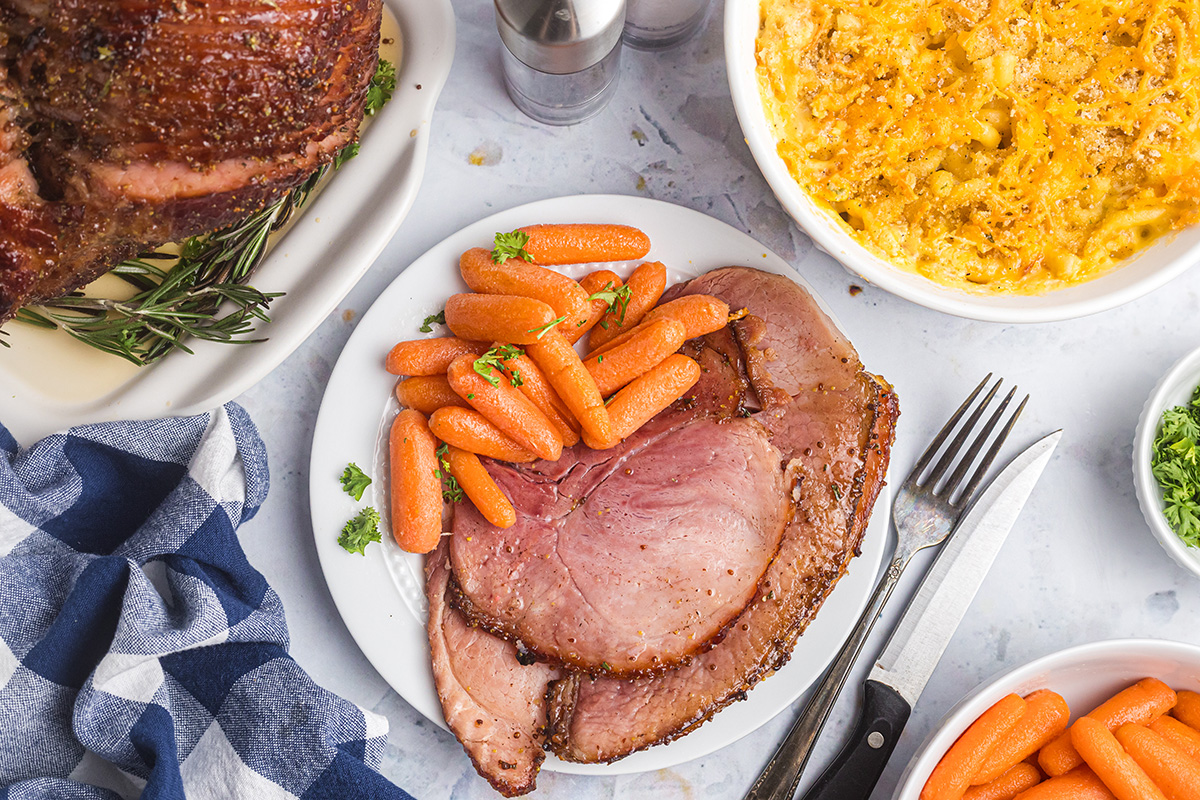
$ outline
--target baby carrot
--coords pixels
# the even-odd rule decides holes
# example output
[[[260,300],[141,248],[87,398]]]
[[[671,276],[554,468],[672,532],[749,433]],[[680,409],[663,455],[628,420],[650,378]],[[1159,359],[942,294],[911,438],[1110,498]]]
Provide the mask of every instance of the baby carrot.
[[[613,397],[608,407],[612,425],[612,436],[607,439],[598,439],[591,436],[589,431],[585,429],[583,435],[584,441],[594,449],[607,449],[633,433],[647,421],[687,392],[700,378],[700,367],[695,361],[681,354],[675,354],[668,357],[658,365],[630,383]]]
[[[630,330],[639,324],[645,316],[658,302],[666,286],[666,268],[661,262],[646,262],[641,265],[631,274],[628,282],[629,294],[628,302],[622,307],[614,308],[598,323],[599,327],[593,330],[589,342],[591,349],[597,349],[623,332]]]
[[[1026,708],[1022,717],[1010,734],[996,744],[972,779],[972,785],[985,784],[994,780],[1015,764],[1022,761],[1063,732],[1069,723],[1070,713],[1067,703],[1059,694],[1048,690],[1038,690],[1026,696]]]
[[[638,326],[619,335],[589,353],[589,357],[604,353],[625,342],[637,332],[639,328],[656,320],[665,318],[676,319],[684,324],[686,338],[690,339],[719,330],[728,324],[729,309],[727,304],[717,298],[707,295],[688,295],[658,306],[648,313]]]
[[[419,411],[424,415],[428,415],[445,406],[469,407],[468,403],[452,390],[445,375],[411,377],[401,380],[396,384],[395,395],[401,406]]]
[[[475,454],[452,446],[448,446],[446,456],[450,471],[472,503],[489,522],[500,528],[508,528],[516,522],[516,515],[513,506]]]
[[[1193,759],[1200,763],[1200,732],[1184,724],[1173,717],[1165,715],[1150,723],[1149,728],[1189,755]]]
[[[596,441],[607,441],[612,435],[612,424],[607,410],[594,380],[569,342],[558,331],[552,331],[542,339],[527,347],[527,354],[537,363],[560,398],[579,422],[584,433]]]
[[[545,415],[561,436],[564,447],[574,446],[579,440],[579,426],[547,380],[543,372],[529,356],[522,353],[521,355],[500,361],[500,366],[513,385],[518,387],[523,394]]]
[[[962,800],[1011,800],[1021,793],[1035,786],[1040,782],[1042,777],[1040,772],[1034,765],[1022,762],[1013,766],[1001,775],[987,783],[969,788],[962,797]]]
[[[1193,729],[1200,730],[1200,695],[1192,691],[1183,690],[1178,693],[1176,706],[1171,710],[1171,715]]]
[[[446,325],[460,338],[483,341],[492,341],[496,340],[523,345],[537,341],[545,332],[556,324],[557,319],[551,306],[539,300],[512,295],[493,295],[464,293],[452,295],[447,301],[445,308]]]
[[[1085,716],[1100,722],[1110,730],[1126,723],[1147,724],[1171,709],[1176,704],[1176,694],[1163,682],[1153,678],[1146,678],[1118,693]],[[1039,752],[1038,761],[1043,771],[1051,777],[1062,775],[1080,765],[1084,761],[1074,749],[1069,729],[1044,746]]]
[[[1082,717],[1070,727],[1072,744],[1086,763],[1118,800],[1167,800],[1165,796],[1136,762],[1122,747],[1112,732],[1099,720],[1089,717]]]
[[[438,469],[436,450],[437,444],[424,416],[418,411],[404,408],[396,417],[390,430],[389,445],[391,488],[391,516],[393,536],[403,550],[415,553],[427,553],[436,547],[441,537],[442,501],[441,485],[436,473]]]
[[[1025,711],[1026,703],[1019,695],[1011,694],[1002,698],[988,709],[965,730],[943,756],[928,778],[920,794],[920,800],[959,800],[970,784],[971,779],[994,746],[1013,729]]]
[[[385,360],[385,368],[391,374],[411,376],[426,376],[444,374],[450,362],[460,355],[471,353],[480,355],[487,350],[487,343],[463,340],[452,336],[400,342],[393,347]]]
[[[623,343],[604,353],[587,359],[584,364],[595,380],[601,395],[606,397],[676,352],[685,340],[685,330],[683,324],[674,319],[660,319],[649,323]]]
[[[1014,800],[1117,800],[1113,794],[1095,774],[1085,764],[1063,775],[1049,779],[1018,795]]]
[[[475,357],[468,355],[454,360],[448,369],[447,378],[451,388],[499,429],[524,449],[546,460],[557,460],[561,454],[562,438],[542,412],[502,374],[490,370],[486,377],[475,369]]]
[[[449,445],[498,460],[515,463],[533,462],[537,457],[523,448],[497,428],[476,410],[456,407],[445,407],[433,413],[429,419],[429,427],[434,436]]]
[[[1114,735],[1124,749],[1150,778],[1157,787],[1171,800],[1195,800],[1200,797],[1200,764],[1153,731],[1143,726],[1127,724],[1117,729]]]
[[[612,293],[611,299],[620,302],[615,293],[622,289],[624,283],[616,273],[610,270],[602,269],[588,274],[580,280],[580,285],[588,294],[590,312],[584,325],[578,326],[573,330],[563,330],[564,336],[573,344],[600,322],[609,310],[611,304],[609,296],[596,296],[601,294]]]
[[[587,292],[576,281],[565,275],[518,258],[510,258],[501,263],[494,262],[490,251],[482,248],[472,248],[460,256],[460,271],[465,282],[475,292],[496,295],[515,295],[537,299],[552,307],[556,318],[563,318],[558,327],[565,335],[586,325],[591,309]]]
[[[626,225],[577,223],[573,224],[544,224],[527,226],[517,229],[530,237],[524,248],[536,264],[551,265],[631,260],[643,257],[650,250],[650,241],[646,234],[636,228]]]

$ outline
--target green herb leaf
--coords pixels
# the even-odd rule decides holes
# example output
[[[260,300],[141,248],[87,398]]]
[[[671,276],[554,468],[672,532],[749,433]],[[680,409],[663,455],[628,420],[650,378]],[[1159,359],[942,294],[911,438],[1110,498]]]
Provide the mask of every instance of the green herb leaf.
[[[395,90],[396,82],[395,66],[385,59],[380,58],[377,63],[376,70],[369,84],[363,112],[368,116],[373,116],[390,100]]]
[[[334,158],[333,167],[335,170],[339,169],[348,161],[355,157],[359,153],[360,144],[356,141],[348,144],[341,149]]]
[[[1200,547],[1200,443],[1200,387],[1196,388],[1188,405],[1175,407],[1164,411],[1158,435],[1153,444],[1151,471],[1163,491],[1164,515],[1171,527],[1182,540],[1191,547]]]
[[[483,377],[493,386],[499,386],[500,378],[495,373],[496,368],[504,372],[503,361],[513,360],[523,355],[524,351],[517,347],[510,345],[503,345],[499,347],[490,349],[474,361],[473,366],[474,370]],[[519,380],[519,372],[513,370],[517,375]]]
[[[419,329],[420,332],[428,333],[432,331],[431,324],[436,324],[445,325],[445,313],[444,309],[437,313],[426,317]]]
[[[618,326],[623,326],[628,305],[631,298],[631,288],[625,284],[619,288],[614,288],[614,283],[610,281],[605,285],[603,289],[589,296],[589,301],[596,300],[602,300],[608,304],[607,312],[612,312],[619,308],[619,317],[617,321]]]
[[[492,260],[500,265],[510,258],[519,258],[527,262],[532,262],[532,256],[523,248],[529,241],[528,233],[517,230],[507,233],[496,232],[494,239],[494,247],[491,252]]]
[[[345,524],[338,539],[338,544],[351,553],[357,553],[365,556],[365,547],[372,542],[381,542],[381,536],[378,527],[381,515],[372,507],[366,507]]]
[[[465,494],[457,479],[451,474],[448,459],[448,445],[444,443],[435,451],[441,468],[435,471],[435,475],[441,480],[443,501],[454,503],[460,502],[464,499]]]
[[[549,322],[542,326],[526,331],[528,333],[537,333],[537,339],[540,340],[552,329],[557,325],[565,320],[567,316],[563,316]]]
[[[370,485],[372,481],[355,463],[350,462],[344,470],[340,480],[344,491],[352,496],[357,500],[361,500],[366,487]]]

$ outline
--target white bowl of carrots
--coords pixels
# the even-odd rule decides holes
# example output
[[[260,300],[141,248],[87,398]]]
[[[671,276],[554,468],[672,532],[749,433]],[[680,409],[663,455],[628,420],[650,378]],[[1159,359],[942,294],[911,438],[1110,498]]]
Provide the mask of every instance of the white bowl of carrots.
[[[893,798],[899,800],[1168,800],[1200,797],[1200,646],[1173,641],[1144,639],[1095,642],[1059,651],[1012,670],[974,692],[955,707],[909,763]]]

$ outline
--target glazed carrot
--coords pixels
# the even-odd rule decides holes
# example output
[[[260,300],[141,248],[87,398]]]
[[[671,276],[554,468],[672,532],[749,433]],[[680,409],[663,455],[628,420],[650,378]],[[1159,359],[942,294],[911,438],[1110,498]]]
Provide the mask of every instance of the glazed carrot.
[[[1193,759],[1200,763],[1200,732],[1184,724],[1173,717],[1165,715],[1150,723],[1149,728],[1189,755]]]
[[[418,411],[404,408],[396,417],[390,430],[389,445],[391,488],[391,519],[393,536],[403,550],[415,553],[427,553],[436,547],[441,537],[442,503],[441,483],[436,473],[438,466],[436,452],[437,444],[424,416]]]
[[[451,388],[500,430],[524,449],[546,460],[557,460],[561,454],[563,442],[561,437],[547,418],[533,403],[502,374],[488,367],[486,377],[475,369],[476,358],[469,355],[455,359],[448,368],[447,378]]]
[[[540,300],[512,295],[492,295],[465,293],[452,295],[447,301],[445,308],[445,317],[447,325],[458,337],[471,340],[488,341],[496,340],[522,345],[537,341],[557,318],[552,308]]]
[[[666,286],[666,268],[661,262],[647,262],[639,266],[631,275],[627,284],[630,290],[628,303],[623,308],[617,308],[605,315],[592,332],[589,342],[591,349],[597,349],[613,339],[618,335],[637,326],[658,302]]]
[[[588,274],[580,280],[580,285],[588,293],[590,310],[588,318],[585,324],[581,326],[577,326],[575,330],[563,331],[565,337],[573,344],[600,322],[607,313],[610,306],[609,300],[603,297],[591,299],[595,295],[604,292],[615,292],[623,287],[624,283],[616,273],[610,270],[602,269]]]
[[[1061,776],[1049,779],[1018,795],[1014,800],[1116,800],[1115,796],[1087,766],[1083,765]]]
[[[533,258],[534,263],[545,265],[557,265],[611,261],[624,261],[643,257],[650,250],[650,241],[646,234],[636,228],[624,225],[579,223],[575,224],[547,224],[527,226],[517,229],[530,237],[524,248]]]
[[[1164,795],[1145,772],[1123,748],[1114,735],[1101,721],[1090,717],[1082,717],[1070,727],[1072,744],[1086,763],[1118,800],[1167,800]]]
[[[468,403],[464,400],[450,387],[445,375],[411,377],[398,381],[395,388],[395,395],[401,406],[416,410],[427,416],[440,408],[447,406],[469,407]]]
[[[658,364],[671,354],[676,352],[685,340],[685,330],[683,324],[674,319],[661,319],[649,323],[623,343],[604,353],[587,359],[584,364],[595,380],[601,395],[606,397]]]
[[[993,780],[985,784],[971,787],[962,795],[962,800],[1011,800],[1021,793],[1037,785],[1042,779],[1041,773],[1035,766],[1021,761]]]
[[[445,407],[433,413],[429,419],[430,431],[440,440],[452,446],[499,460],[515,463],[533,462],[537,457],[523,448],[497,428],[476,410],[456,407]]]
[[[1085,716],[1098,721],[1111,731],[1124,723],[1148,724],[1172,708],[1176,702],[1176,693],[1162,682],[1153,678],[1147,678],[1119,692]],[[1038,761],[1043,771],[1051,777],[1062,775],[1080,765],[1084,761],[1075,750],[1068,730],[1046,745],[1039,752]]]
[[[449,445],[446,454],[446,459],[450,471],[472,503],[489,522],[500,528],[508,528],[516,522],[516,515],[513,506],[475,454]]]
[[[1197,800],[1200,796],[1200,764],[1161,736],[1144,726],[1126,724],[1117,729],[1114,734],[1119,743],[1155,784],[1171,800]]]
[[[589,318],[591,309],[587,292],[576,281],[565,275],[525,261],[520,258],[510,258],[499,264],[493,260],[491,251],[481,248],[472,248],[460,256],[460,271],[465,282],[475,292],[494,295],[516,295],[540,300],[553,308],[555,318],[564,317],[558,328],[565,334],[583,327]]]
[[[665,318],[676,319],[684,324],[686,337],[689,339],[719,330],[728,323],[729,311],[728,305],[717,298],[707,295],[688,295],[658,306],[648,313],[638,326],[619,335],[589,353],[589,357],[607,352],[616,346],[625,342],[637,332],[639,328],[656,320]]]
[[[606,441],[612,436],[612,424],[607,410],[594,380],[569,342],[558,331],[552,331],[542,339],[527,347],[527,353],[541,368],[550,384],[580,424],[585,436],[590,435],[593,440]]]
[[[1200,695],[1195,692],[1186,690],[1178,692],[1176,705],[1171,711],[1171,715],[1193,729],[1200,730]]]
[[[444,374],[451,361],[458,356],[470,353],[480,355],[487,350],[487,344],[477,341],[469,341],[454,337],[442,337],[400,342],[393,347],[385,360],[385,368],[391,374],[411,376],[426,376]]]
[[[579,425],[554,390],[537,364],[527,355],[523,353],[519,356],[501,361],[501,368],[509,379],[547,418],[558,432],[565,447],[574,446],[579,440]]]
[[[675,354],[668,357],[658,365],[630,383],[613,397],[608,406],[608,411],[612,424],[612,436],[608,439],[595,439],[586,428],[583,434],[584,441],[594,449],[607,449],[625,438],[688,391],[700,378],[700,367],[695,361],[681,354]]]
[[[1024,760],[1066,730],[1071,715],[1067,702],[1058,694],[1048,690],[1038,690],[1026,696],[1026,709],[1021,719],[1009,734],[995,746],[972,779],[972,785],[985,784],[995,780],[1015,764]]]
[[[971,779],[994,746],[1012,730],[1025,711],[1026,703],[1019,695],[1011,694],[1002,698],[988,709],[965,730],[943,756],[928,778],[920,794],[920,800],[959,800],[970,784]]]

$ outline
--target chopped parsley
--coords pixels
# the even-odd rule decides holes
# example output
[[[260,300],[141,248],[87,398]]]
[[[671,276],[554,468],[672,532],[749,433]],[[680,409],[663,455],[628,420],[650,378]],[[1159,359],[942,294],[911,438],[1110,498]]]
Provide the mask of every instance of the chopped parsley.
[[[1164,513],[1169,525],[1186,544],[1192,547],[1200,547],[1200,443],[1200,387],[1196,388],[1190,402],[1185,406],[1178,406],[1164,411],[1158,436],[1154,441],[1151,462],[1152,473],[1163,491]]]
[[[381,515],[372,507],[366,507],[345,524],[338,539],[338,544],[350,553],[357,553],[365,556],[365,547],[372,542],[381,542],[381,536],[377,526]]]
[[[537,339],[540,340],[552,329],[560,323],[566,320],[566,316],[562,316],[534,329],[529,329],[526,333],[537,333]]]
[[[524,248],[529,240],[528,233],[517,230],[507,233],[496,232],[494,239],[494,247],[491,252],[492,260],[498,264],[502,264],[510,258],[519,258],[529,263],[534,259]]]
[[[435,314],[425,317],[422,324],[419,329],[420,332],[428,333],[432,331],[431,325],[435,324],[444,325],[445,323],[445,312],[444,309]]]
[[[371,478],[366,475],[355,463],[351,462],[345,468],[340,478],[340,481],[345,492],[353,496],[355,500],[361,500],[364,491],[372,482]]]
[[[368,87],[364,109],[364,113],[368,116],[373,116],[390,100],[395,90],[396,82],[395,66],[387,60],[380,58],[377,63],[376,69]]]
[[[464,500],[464,492],[458,481],[451,473],[448,460],[448,445],[443,443],[436,451],[439,467],[434,472],[441,482],[443,499],[448,502],[455,503]]]
[[[610,281],[599,291],[589,296],[589,301],[596,300],[602,300],[608,304],[608,312],[619,310],[618,326],[623,327],[626,311],[631,298],[631,288],[626,285],[614,289],[614,283]],[[602,325],[607,331],[607,324]]]
[[[473,365],[475,372],[482,376],[494,387],[499,386],[500,378],[494,373],[498,369],[503,372],[505,368],[502,362],[512,360],[523,355],[524,351],[512,345],[501,345],[500,347],[492,348],[476,359]],[[511,379],[515,386],[519,386],[521,379],[519,370],[510,367]]]

